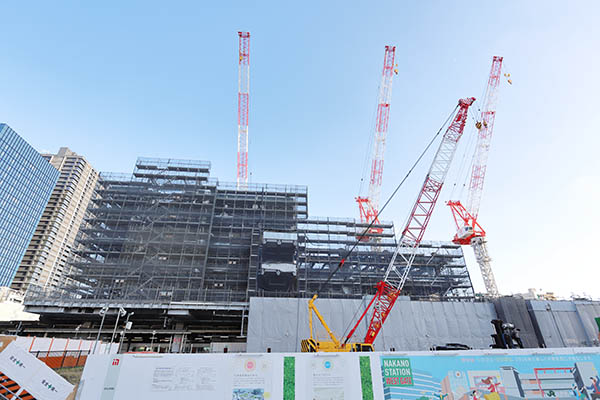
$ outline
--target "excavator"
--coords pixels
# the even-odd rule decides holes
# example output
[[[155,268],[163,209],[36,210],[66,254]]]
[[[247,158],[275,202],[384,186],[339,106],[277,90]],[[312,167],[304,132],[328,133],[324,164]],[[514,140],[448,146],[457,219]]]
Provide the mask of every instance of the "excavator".
[[[454,117],[445,132],[426,177],[391,260],[385,272],[384,278],[376,286],[377,291],[354,326],[344,340],[340,341],[331,330],[318,310],[315,303],[321,288],[329,282],[333,276],[344,264],[347,258],[360,242],[359,238],[330,274],[327,279],[308,303],[310,338],[301,340],[301,352],[365,352],[374,351],[373,344],[378,334],[404,286],[416,256],[418,248],[427,227],[440,193],[459,141],[462,136],[467,119],[469,107],[473,104],[476,98],[470,98],[460,99],[455,109]],[[357,328],[372,307],[371,318],[367,332],[363,341],[357,342],[351,341]],[[329,335],[330,340],[316,340],[313,334],[313,312]],[[364,230],[366,234],[376,219]],[[400,263],[396,263],[397,256],[400,256]]]

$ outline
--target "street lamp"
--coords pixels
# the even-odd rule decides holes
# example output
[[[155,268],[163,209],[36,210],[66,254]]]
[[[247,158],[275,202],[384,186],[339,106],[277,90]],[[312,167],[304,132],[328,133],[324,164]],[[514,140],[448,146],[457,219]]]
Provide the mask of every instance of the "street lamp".
[[[129,319],[133,314],[134,316],[134,312],[129,312],[127,315],[126,324],[125,322],[125,327],[121,332],[121,337],[119,347],[119,352],[122,346],[125,334],[125,331],[131,329],[131,322],[130,324]]]
[[[94,345],[92,354],[96,354],[96,349],[100,336],[101,332],[104,322],[107,311],[108,313],[109,308],[108,306],[104,306],[100,309],[99,313],[102,317],[101,322],[96,339]]]
[[[155,338],[156,332],[156,330],[153,330],[152,332],[151,343],[151,347],[150,351],[153,351],[153,343]]]
[[[110,350],[111,350],[115,335],[116,335],[116,330],[118,325],[119,317],[121,316],[125,316],[127,312],[126,311],[124,308],[120,307],[117,313],[117,316],[115,324],[111,338],[110,345],[111,348],[104,352],[108,352],[110,355]]]

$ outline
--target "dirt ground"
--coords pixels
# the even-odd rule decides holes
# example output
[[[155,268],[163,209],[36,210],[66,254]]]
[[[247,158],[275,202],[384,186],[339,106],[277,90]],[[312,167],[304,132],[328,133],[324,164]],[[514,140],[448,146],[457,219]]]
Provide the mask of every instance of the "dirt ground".
[[[68,368],[63,368],[55,369],[55,373],[56,372],[72,384],[76,385],[79,383],[83,370],[84,367],[72,367]]]

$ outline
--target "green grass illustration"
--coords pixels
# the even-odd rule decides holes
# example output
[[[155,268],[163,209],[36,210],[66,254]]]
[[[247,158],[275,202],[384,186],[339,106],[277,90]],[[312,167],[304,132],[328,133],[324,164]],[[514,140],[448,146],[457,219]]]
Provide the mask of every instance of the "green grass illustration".
[[[359,359],[360,367],[361,380],[362,396],[363,400],[374,400],[370,361],[370,356],[360,356],[360,361]]]
[[[295,400],[295,357],[284,357],[284,373],[283,396],[283,400]]]

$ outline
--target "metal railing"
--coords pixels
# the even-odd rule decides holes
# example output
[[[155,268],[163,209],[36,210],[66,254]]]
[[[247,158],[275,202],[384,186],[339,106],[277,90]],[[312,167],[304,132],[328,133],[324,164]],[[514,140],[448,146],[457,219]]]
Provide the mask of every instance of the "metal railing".
[[[73,351],[68,350],[64,351],[41,351],[29,352],[52,369],[72,367],[80,367],[84,365],[89,354],[88,350],[80,351]]]

